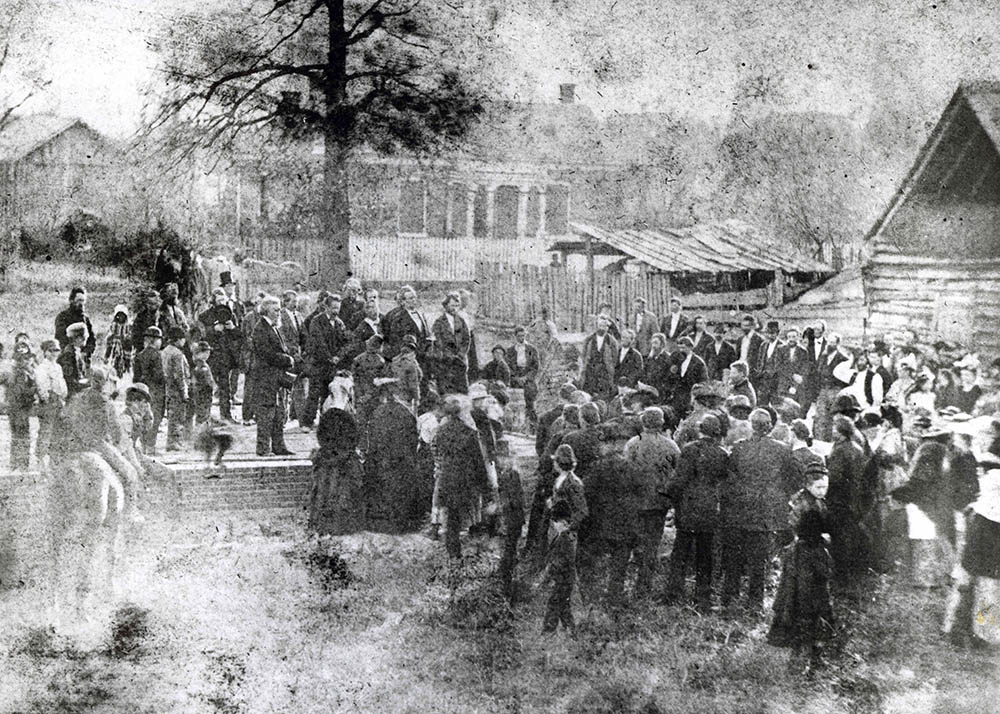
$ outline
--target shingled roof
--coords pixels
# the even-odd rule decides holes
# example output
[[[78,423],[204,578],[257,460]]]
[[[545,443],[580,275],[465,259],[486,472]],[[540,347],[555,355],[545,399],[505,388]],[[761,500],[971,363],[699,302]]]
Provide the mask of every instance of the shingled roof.
[[[832,273],[832,268],[816,260],[799,255],[785,247],[770,243],[750,225],[741,221],[731,220],[726,222],[699,224],[691,227],[635,230],[607,230],[576,222],[570,222],[570,229],[578,235],[591,238],[664,272],[719,273],[753,270],[781,270],[787,273]]]
[[[93,132],[79,119],[46,114],[31,115],[14,117],[0,130],[0,162],[18,161],[72,127],[78,124]]]

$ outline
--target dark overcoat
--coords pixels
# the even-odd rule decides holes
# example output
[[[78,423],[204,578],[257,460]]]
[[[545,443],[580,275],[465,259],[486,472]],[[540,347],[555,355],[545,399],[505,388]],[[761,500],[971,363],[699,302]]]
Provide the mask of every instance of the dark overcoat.
[[[434,439],[433,446],[439,478],[438,483],[438,498],[442,507],[455,511],[460,515],[468,514],[477,502],[479,497],[488,491],[488,480],[486,467],[477,431],[458,419],[448,417],[439,427]]]

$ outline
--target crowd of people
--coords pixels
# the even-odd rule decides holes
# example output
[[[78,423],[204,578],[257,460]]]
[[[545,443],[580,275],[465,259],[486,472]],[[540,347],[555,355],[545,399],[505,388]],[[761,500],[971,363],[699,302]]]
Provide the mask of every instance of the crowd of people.
[[[40,418],[35,457],[46,468],[73,467],[105,481],[120,505],[141,520],[136,488],[157,449],[161,422],[166,417],[166,450],[196,445],[220,463],[231,438],[240,375],[244,376],[241,422],[256,425],[258,456],[291,456],[284,439],[289,420],[317,436],[308,523],[319,533],[340,534],[367,528],[412,531],[427,523],[457,563],[466,537],[502,535],[501,580],[511,593],[515,571],[538,566],[553,583],[544,629],[573,628],[572,594],[617,608],[646,597],[726,613],[761,613],[774,562],[781,561],[770,639],[810,666],[819,662],[819,643],[834,631],[835,599],[876,573],[908,561],[915,586],[950,588],[945,628],[955,643],[984,645],[971,617],[978,593],[993,592],[1000,574],[1000,505],[992,477],[1000,478],[1000,447],[990,420],[974,445],[972,424],[997,412],[1000,360],[986,365],[945,345],[920,346],[908,335],[893,335],[864,347],[849,348],[821,322],[801,329],[744,315],[735,326],[686,315],[679,297],[661,319],[639,298],[628,315],[617,316],[604,304],[582,346],[579,373],[559,388],[551,407],[538,414],[540,351],[521,326],[480,365],[468,293],[447,292],[440,316],[429,324],[413,287],[399,289],[394,309],[381,313],[378,290],[349,279],[340,293],[319,292],[314,308],[294,290],[238,301],[225,273],[206,307],[191,322],[177,303],[176,286],[145,292],[134,318],[119,305],[99,351],[82,288],[75,288],[37,358],[29,335],[18,335],[4,377],[11,428],[11,467],[24,470],[29,464],[28,414]],[[528,503],[505,436],[504,411],[514,396],[521,397],[538,458],[532,502]],[[660,548],[670,522],[675,535],[666,572],[658,576]],[[132,375],[121,414],[112,399],[116,378]]]

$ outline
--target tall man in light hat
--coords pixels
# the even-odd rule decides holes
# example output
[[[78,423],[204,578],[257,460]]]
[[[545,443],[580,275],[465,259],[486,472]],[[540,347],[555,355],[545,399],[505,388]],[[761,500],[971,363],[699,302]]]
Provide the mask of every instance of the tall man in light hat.
[[[89,340],[89,330],[85,322],[77,322],[66,327],[65,332],[66,343],[58,359],[68,390],[68,398],[87,388],[89,384],[89,365],[86,353],[86,346]]]
[[[162,350],[163,368],[165,378],[166,410],[168,424],[167,443],[167,451],[180,451],[189,420],[189,404],[191,393],[191,369],[186,356],[183,350],[186,338],[186,330],[176,325],[167,330],[168,345]]]

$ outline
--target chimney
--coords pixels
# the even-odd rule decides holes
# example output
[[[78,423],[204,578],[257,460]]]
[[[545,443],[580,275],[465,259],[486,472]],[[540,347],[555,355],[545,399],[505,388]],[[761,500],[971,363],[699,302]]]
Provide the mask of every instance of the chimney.
[[[572,104],[575,100],[575,89],[576,85],[571,83],[559,84],[560,103],[565,104]]]

